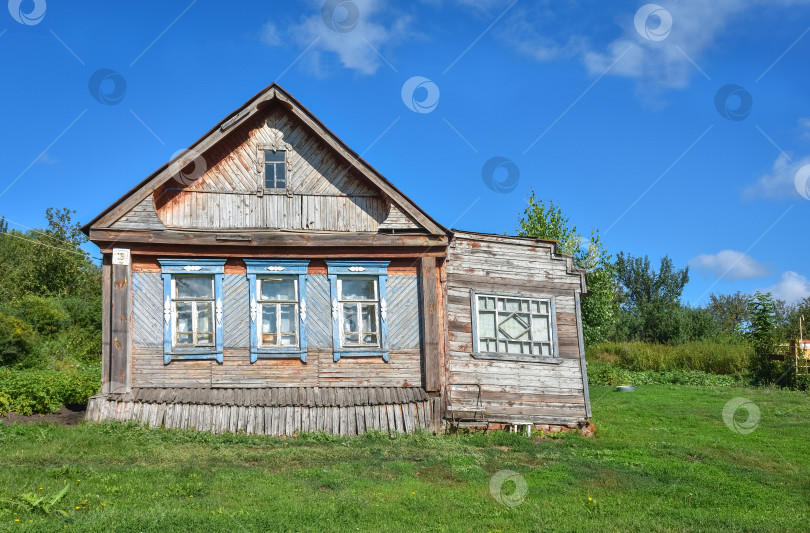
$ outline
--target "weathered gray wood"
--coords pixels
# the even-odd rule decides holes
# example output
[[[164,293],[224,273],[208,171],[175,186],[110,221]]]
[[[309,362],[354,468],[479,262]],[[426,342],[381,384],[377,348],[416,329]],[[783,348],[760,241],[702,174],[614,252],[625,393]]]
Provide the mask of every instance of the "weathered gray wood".
[[[440,321],[438,295],[438,281],[435,257],[422,257],[420,267],[421,308],[422,344],[424,364],[424,388],[429,391],[438,391],[441,386],[440,366],[439,361],[440,339]]]
[[[101,392],[105,394],[110,392],[110,353],[111,329],[112,289],[111,254],[103,254],[102,259],[102,367],[102,383]]]
[[[110,347],[110,392],[127,392],[129,385],[130,316],[130,299],[131,269],[130,265],[111,265]]]
[[[447,243],[446,238],[417,235],[365,234],[317,232],[298,233],[278,231],[257,231],[250,232],[251,239],[248,244],[252,246],[304,247],[361,248],[384,247],[408,247],[417,248],[410,255],[414,257],[426,255],[444,256],[444,249]],[[92,242],[105,243],[120,242],[154,244],[218,246],[224,251],[229,247],[237,249],[245,247],[246,243],[242,241],[228,242],[216,237],[229,234],[225,231],[214,233],[206,233],[178,230],[155,231],[149,230],[110,230],[94,229],[89,232]],[[106,254],[113,247],[100,246]],[[177,250],[178,254],[185,255],[181,250]]]
[[[233,114],[245,114],[241,122],[246,123],[259,114],[265,114],[266,101],[274,99],[283,102],[287,110],[283,113],[295,117],[295,122],[301,123],[333,153],[336,153],[356,171],[377,188],[387,197],[391,198],[408,216],[435,234],[441,234],[444,230],[394,187],[360,159],[306,110],[279,87],[273,85],[255,97]],[[147,197],[173,177],[172,172],[180,165],[171,166],[167,164],[149,178],[146,184],[127,194],[124,199],[91,222],[90,226],[106,227],[110,225],[132,209]],[[236,132],[243,131],[243,128],[230,127],[224,130],[216,128],[194,145],[193,149],[198,153],[214,151]],[[248,167],[244,173],[248,180],[251,173]],[[235,165],[240,175],[242,169]]]

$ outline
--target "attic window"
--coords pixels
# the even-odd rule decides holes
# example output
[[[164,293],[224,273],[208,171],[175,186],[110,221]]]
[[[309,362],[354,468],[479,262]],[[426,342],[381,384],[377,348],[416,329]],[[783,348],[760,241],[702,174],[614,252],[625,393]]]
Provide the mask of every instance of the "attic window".
[[[264,150],[264,190],[286,191],[287,185],[286,150]]]

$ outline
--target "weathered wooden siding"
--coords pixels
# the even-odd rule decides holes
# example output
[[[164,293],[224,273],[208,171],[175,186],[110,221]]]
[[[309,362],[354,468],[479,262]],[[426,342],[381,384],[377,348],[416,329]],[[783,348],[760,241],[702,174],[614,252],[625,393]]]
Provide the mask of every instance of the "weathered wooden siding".
[[[205,170],[199,177],[191,170],[189,176],[176,179],[155,191],[153,201],[143,202],[119,219],[113,226],[120,229],[173,228],[252,228],[352,232],[375,232],[379,229],[419,229],[417,225],[355,170],[336,156],[304,127],[281,112],[276,111],[261,120],[255,120],[232,136],[227,142],[195,160],[195,165],[205,160]],[[259,145],[272,142],[275,131],[283,133],[283,141],[292,147],[288,160],[288,177],[292,194],[260,193],[261,165],[257,166]]]
[[[345,386],[397,387],[408,386],[419,386],[421,381],[420,354],[418,350],[391,351],[387,363],[380,358],[364,357],[344,357],[335,363],[331,352],[308,352],[307,364],[297,359],[261,359],[251,364],[249,360],[249,351],[245,349],[225,349],[221,365],[213,361],[179,360],[164,366],[162,348],[133,348],[131,382],[134,387],[244,387]]]
[[[249,292],[249,283],[245,274],[224,274],[223,279],[223,343],[225,348],[248,348],[250,344]]]
[[[161,230],[166,228],[163,223],[158,217],[154,209],[151,195],[141,202],[117,221],[111,227],[118,229],[154,229]]]
[[[388,319],[388,335],[389,345],[392,350],[399,350],[406,349],[416,350],[420,348],[420,312],[417,276],[389,276],[387,285],[389,314]]]
[[[380,358],[361,357],[357,358],[346,357],[337,362],[333,361],[332,325],[330,288],[327,276],[320,273],[309,273],[307,285],[308,359],[306,365],[296,358],[267,360],[263,359],[251,364],[249,354],[249,321],[248,282],[245,274],[226,273],[223,278],[223,341],[225,349],[222,366],[212,361],[173,361],[168,366],[163,363],[163,284],[160,272],[148,271],[153,267],[139,264],[140,271],[133,273],[132,299],[133,303],[132,331],[133,343],[131,370],[131,387],[211,387],[342,386],[417,386],[421,383],[419,306],[416,275],[388,275],[390,361],[386,363]],[[228,266],[228,271],[239,270],[234,266]]]
[[[141,347],[162,348],[164,336],[163,321],[163,281],[159,273],[143,272],[133,272],[132,277],[132,336],[134,346]]]
[[[484,237],[472,234],[457,234],[451,243],[446,264],[447,280],[446,285],[448,330],[447,334],[446,389],[449,404],[453,409],[475,408],[479,388],[462,384],[478,383],[482,390],[482,402],[488,419],[501,422],[576,423],[586,418],[585,393],[580,358],[575,299],[582,286],[581,273],[572,269],[570,258],[552,256],[552,244],[497,237]],[[486,291],[529,296],[553,295],[555,299],[560,364],[477,359],[473,357],[471,290],[481,293]]]
[[[112,420],[125,421],[133,420],[154,427],[189,429],[219,433],[240,433],[279,436],[291,436],[322,431],[344,436],[360,435],[372,431],[407,433],[424,429],[438,431],[441,419],[439,398],[430,398],[419,388],[340,388],[322,389],[297,387],[293,388],[246,389],[135,389],[129,394],[104,394],[90,398],[86,418],[92,421]]]
[[[329,281],[327,275],[315,274],[310,274],[308,278],[307,293],[309,318],[308,323],[309,332],[308,347],[313,350],[331,351],[332,347],[331,298]]]

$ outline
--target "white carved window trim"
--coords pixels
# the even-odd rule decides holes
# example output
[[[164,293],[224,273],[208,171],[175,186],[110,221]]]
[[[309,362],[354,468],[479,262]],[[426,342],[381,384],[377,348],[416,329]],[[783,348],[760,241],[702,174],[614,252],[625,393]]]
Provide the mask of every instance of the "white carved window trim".
[[[176,284],[178,279],[192,277],[177,275],[171,277],[171,320],[172,348],[211,348],[216,346],[216,330],[217,320],[221,320],[221,302],[216,302],[215,279],[215,274],[193,276],[210,278],[211,297],[190,297],[184,298],[178,297]],[[191,328],[192,338],[192,343],[180,343],[178,339],[178,325],[179,319],[178,304],[191,304],[192,322]],[[211,338],[211,342],[199,342],[199,334],[198,311],[201,305],[210,306],[211,316]]]
[[[381,335],[381,323],[387,313],[385,300],[380,299],[378,276],[356,276],[338,276],[337,283],[338,299],[337,297],[338,326],[340,333],[340,347],[346,349],[380,347]],[[374,286],[374,299],[348,299],[343,296],[343,283],[347,280],[365,280],[372,281]],[[344,311],[346,305],[355,307],[358,321],[358,343],[348,343],[345,338],[346,334],[344,327],[345,319]],[[375,331],[363,331],[362,313],[363,307],[373,307]],[[372,343],[363,342],[364,334],[375,335],[376,341]]]
[[[298,275],[281,276],[273,275],[256,275],[256,286],[257,304],[256,315],[257,344],[260,349],[295,348],[300,348],[301,330],[298,323],[306,320],[305,300],[300,298]],[[294,283],[295,297],[291,300],[283,300],[264,298],[262,294],[262,281],[281,279],[290,279]],[[263,309],[265,305],[276,307],[276,326],[277,344],[264,344],[263,339]],[[295,342],[291,344],[281,344],[281,337],[285,334],[281,330],[281,306],[293,306],[293,313],[295,328]]]

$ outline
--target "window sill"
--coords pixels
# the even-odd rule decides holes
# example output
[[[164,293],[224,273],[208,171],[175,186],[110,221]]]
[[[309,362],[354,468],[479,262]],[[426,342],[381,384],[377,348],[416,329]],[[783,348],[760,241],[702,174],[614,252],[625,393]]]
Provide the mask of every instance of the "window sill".
[[[385,362],[389,362],[389,354],[388,350],[382,350],[378,348],[369,349],[357,348],[348,348],[344,349],[333,351],[333,358],[334,362],[339,361],[341,357],[381,357]]]
[[[558,357],[546,356],[538,356],[519,354],[487,353],[471,353],[473,358],[484,360],[494,360],[533,363],[558,364],[562,363],[562,359]]]
[[[210,352],[212,351],[178,351],[174,352],[164,353],[164,365],[168,365],[174,360],[216,360],[218,364],[223,364],[223,352],[219,351]]]
[[[307,362],[307,351],[295,347],[295,349],[287,349],[265,350],[261,349],[257,350],[251,350],[250,355],[250,360],[251,364],[256,362],[259,359],[292,359],[299,358],[303,364]]]

